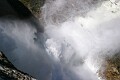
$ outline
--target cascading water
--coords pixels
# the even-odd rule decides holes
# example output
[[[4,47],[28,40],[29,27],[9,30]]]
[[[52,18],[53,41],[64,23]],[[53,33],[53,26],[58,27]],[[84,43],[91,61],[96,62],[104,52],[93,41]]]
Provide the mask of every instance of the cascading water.
[[[101,66],[101,62],[102,64],[106,56],[111,56],[118,52],[119,52],[120,46],[119,47],[120,43],[119,39],[120,35],[119,29],[120,31],[120,26],[119,22],[120,18],[120,1],[118,0],[66,0],[46,0],[46,4],[42,7],[43,17],[44,18],[46,27],[45,28],[45,33],[48,37],[45,44],[46,48],[47,51],[50,56],[55,62],[53,69],[52,76],[52,80],[96,80],[100,79],[97,74],[97,72]]]
[[[97,72],[101,66],[101,64],[104,62],[104,58],[107,56],[111,57],[111,56],[120,51],[120,26],[119,22],[120,18],[120,1],[118,0],[46,0],[45,4],[42,8],[42,16],[44,20],[44,33],[37,33],[37,28],[27,22],[33,22],[31,21],[23,21],[14,19],[7,19],[3,17],[0,20],[0,50],[2,50],[7,56],[14,65],[19,69],[33,76],[39,80],[97,80],[101,80],[97,73]]]

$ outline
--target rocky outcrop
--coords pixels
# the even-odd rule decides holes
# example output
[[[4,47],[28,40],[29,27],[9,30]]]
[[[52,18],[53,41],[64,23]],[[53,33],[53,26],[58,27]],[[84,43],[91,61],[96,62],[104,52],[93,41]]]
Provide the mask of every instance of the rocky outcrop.
[[[46,0],[18,0],[21,1],[27,8],[28,6],[28,8],[36,17],[40,17],[41,13],[41,12],[40,8],[44,5],[45,1]]]
[[[21,71],[14,67],[14,66],[7,58],[1,51],[0,54],[0,78],[4,80],[36,80],[36,79],[29,75]]]
[[[106,80],[120,80],[120,54],[118,53],[112,57],[107,57],[105,61],[99,71],[99,73],[100,77]]]

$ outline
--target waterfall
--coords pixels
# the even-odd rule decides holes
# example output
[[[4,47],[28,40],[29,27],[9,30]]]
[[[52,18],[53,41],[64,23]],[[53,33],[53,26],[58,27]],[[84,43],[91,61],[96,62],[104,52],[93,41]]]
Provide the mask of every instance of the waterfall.
[[[45,4],[44,5],[41,9],[41,17],[43,20],[44,30],[38,31],[43,28],[37,26],[36,28],[35,25],[39,22],[35,23],[36,21],[30,16],[27,17],[27,21],[25,18],[20,19],[16,19],[16,15],[18,15],[19,11],[17,13],[14,11],[10,14],[15,13],[11,16],[8,15],[6,16],[2,13],[3,16],[0,19],[0,50],[2,50],[8,58],[15,66],[18,69],[31,75],[39,80],[103,80],[98,74],[98,72],[104,62],[106,57],[112,57],[112,56],[120,51],[120,1],[118,0],[46,0]],[[6,10],[6,6],[4,6],[5,8]],[[15,9],[10,9],[13,10]]]
[[[43,18],[45,23],[45,34],[47,37],[47,39],[45,43],[46,49],[49,55],[53,60],[55,63],[53,69],[52,76],[52,80],[99,80],[100,78],[97,73],[106,56],[112,56],[116,53],[119,52],[120,46],[120,31],[119,33],[120,27],[119,21],[120,19],[120,1],[118,0],[46,0],[46,2],[42,9]]]

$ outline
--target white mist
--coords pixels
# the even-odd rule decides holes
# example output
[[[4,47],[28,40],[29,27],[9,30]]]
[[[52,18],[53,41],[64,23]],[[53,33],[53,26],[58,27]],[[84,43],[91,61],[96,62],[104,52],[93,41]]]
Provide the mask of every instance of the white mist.
[[[70,0],[66,1],[62,0],[63,1],[56,0],[56,1],[46,2],[45,6],[41,9],[43,9],[43,16],[46,24],[45,31],[45,32],[48,37],[46,41],[46,46],[48,53],[56,63],[59,63],[62,67],[63,68],[67,67],[70,71],[78,77],[78,80],[98,80],[99,78],[97,74],[98,69],[101,67],[101,64],[106,56],[111,56],[118,52],[120,48],[120,23],[119,25],[120,17],[120,4],[119,0],[110,1],[98,0],[94,3],[94,1],[92,0],[84,0],[86,1],[80,0]],[[67,78],[67,80],[75,80],[73,79],[69,79]],[[66,78],[63,78],[63,80],[66,80]],[[66,76],[64,75],[63,77],[67,77],[67,75]],[[63,73],[65,73],[64,70]]]

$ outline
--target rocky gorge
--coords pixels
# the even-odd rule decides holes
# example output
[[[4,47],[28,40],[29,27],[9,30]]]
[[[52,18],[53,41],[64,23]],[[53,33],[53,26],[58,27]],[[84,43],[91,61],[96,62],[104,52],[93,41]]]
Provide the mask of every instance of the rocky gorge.
[[[46,0],[3,0],[5,1],[0,1],[0,7],[1,5],[0,11],[1,11],[0,15],[0,19],[4,19],[6,20],[10,19],[14,20],[18,20],[29,23],[37,28],[38,32],[42,33],[43,31],[44,33],[44,29],[42,25],[40,24],[39,19],[41,15],[41,10],[40,8],[44,5],[45,1]],[[1,43],[0,46],[0,50],[4,52],[0,52],[0,77],[1,77],[0,79],[7,80],[35,80],[34,75],[33,77],[23,71],[21,71],[14,66],[11,62],[11,61],[8,60],[7,57],[5,49]],[[103,63],[101,68],[97,72],[100,77],[106,80],[120,80],[120,53],[118,53],[120,52],[116,53],[111,57],[105,57],[105,59],[104,63]],[[111,2],[110,3],[114,5],[119,5],[119,4]],[[113,14],[117,12],[118,11],[111,11],[112,14],[113,12]],[[35,38],[34,37],[34,41],[36,41],[39,39]],[[48,74],[50,75],[46,78],[48,78],[52,75],[50,74]],[[1,39],[1,41],[5,41],[3,40]],[[35,35],[37,35],[36,32]],[[97,0],[92,0],[95,1]],[[48,80],[50,79],[45,79]],[[116,10],[118,10],[117,8]],[[67,46],[69,46],[68,44]]]

